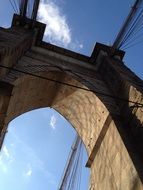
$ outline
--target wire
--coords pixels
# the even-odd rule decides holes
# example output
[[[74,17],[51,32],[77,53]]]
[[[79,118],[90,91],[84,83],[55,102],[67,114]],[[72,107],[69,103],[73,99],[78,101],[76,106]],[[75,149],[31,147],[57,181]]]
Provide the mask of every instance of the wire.
[[[73,144],[71,148],[71,150],[69,154],[65,169],[64,170],[64,175],[62,175],[62,179],[60,185],[58,189],[61,190],[71,190],[75,189],[77,190],[76,187],[76,186],[78,182],[78,174],[79,174],[78,170],[80,163],[79,163],[81,151],[81,146],[82,142],[79,136],[76,133],[76,137]]]
[[[124,49],[127,46],[129,46],[128,49],[132,43],[136,43],[138,37],[137,37],[142,28],[143,18],[143,8],[141,6],[143,2],[143,0],[136,0],[126,20],[115,40],[113,44],[113,47],[116,48],[120,49],[120,48]]]
[[[133,19],[135,20],[131,21],[133,22],[129,24],[132,25],[128,27],[130,28],[128,29],[126,34],[124,36],[122,41],[121,42],[120,46],[121,48],[123,44],[127,42],[130,37],[131,39],[131,35],[132,36],[134,31],[136,28],[140,23],[142,18],[143,10],[141,10],[137,17]]]
[[[78,172],[78,177],[77,181],[78,181],[76,189],[79,190],[80,190],[81,180],[82,173],[83,159],[83,144],[81,143],[80,157],[79,164],[80,162]]]
[[[143,34],[139,34],[139,32],[136,32],[132,39],[129,39],[127,43],[125,44],[123,44],[122,49],[124,49],[127,45],[131,45],[132,44],[134,39],[136,39],[136,40],[142,37],[143,37]],[[143,27],[140,28],[140,29],[141,30]],[[137,34],[138,34],[138,35],[137,36]]]
[[[82,142],[79,136],[78,138],[79,140],[77,146],[74,159],[72,161],[70,164],[71,166],[69,171],[69,167],[67,173],[68,171],[69,175],[67,181],[64,182],[64,185],[62,189],[60,190],[81,190],[79,189],[80,187],[80,180],[79,180],[81,176],[81,173],[82,169],[81,171],[82,165],[82,159],[83,153],[82,155],[83,149]]]
[[[41,76],[31,73],[19,70],[20,69],[14,69],[16,68],[6,66],[0,65],[1,68],[4,68],[9,70],[18,72],[24,74],[38,78],[50,81],[56,83],[67,86],[82,90],[95,93],[100,95],[103,96],[108,97],[113,99],[118,100],[123,102],[136,104],[140,106],[143,106],[143,104],[141,103],[136,102],[129,100],[119,97],[108,94],[94,90],[93,90],[86,88],[82,87],[67,83],[63,82],[53,79],[47,77]]]
[[[13,4],[11,0],[9,0],[10,3],[15,13],[16,12],[18,11],[16,10],[14,5]]]
[[[138,20],[135,25],[131,32],[130,36],[132,37],[134,34],[138,29],[139,28],[142,26],[142,20],[143,16],[143,12],[142,10],[140,17],[139,19],[138,17]]]
[[[17,12],[18,13],[19,13],[19,9],[15,0],[13,0],[13,3]]]
[[[20,11],[21,1],[21,0],[17,0],[19,9]]]
[[[130,45],[131,46],[126,46],[125,45],[124,50],[126,50],[135,46],[142,43],[143,42],[143,38],[142,40]]]
[[[133,6],[126,19],[117,36],[113,44],[114,49],[115,48],[119,48],[120,44],[121,43],[123,39],[126,34],[127,30],[128,32],[129,27],[133,20],[134,16],[136,16],[138,9],[139,5],[140,6],[142,2],[142,0],[136,0]]]
[[[35,1],[32,0],[28,1],[27,8],[27,18],[28,16],[31,20],[33,5],[34,7],[34,2]]]

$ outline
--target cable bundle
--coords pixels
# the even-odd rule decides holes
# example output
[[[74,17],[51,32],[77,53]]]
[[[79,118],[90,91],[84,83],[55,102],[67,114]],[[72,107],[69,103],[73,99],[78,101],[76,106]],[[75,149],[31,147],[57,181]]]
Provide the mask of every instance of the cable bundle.
[[[79,136],[76,136],[76,138],[72,147],[72,149],[69,156],[65,169],[64,174],[62,178],[61,183],[59,187],[59,190],[80,190],[81,178],[82,171],[82,167],[83,149],[83,145],[81,140]]]
[[[9,0],[9,2],[14,12],[18,14],[20,13],[20,10],[21,0]]]
[[[136,1],[126,20],[117,37],[113,45],[114,48],[121,49],[125,50],[138,44],[142,42],[143,42],[143,36],[142,32],[143,26],[143,0],[136,0]]]

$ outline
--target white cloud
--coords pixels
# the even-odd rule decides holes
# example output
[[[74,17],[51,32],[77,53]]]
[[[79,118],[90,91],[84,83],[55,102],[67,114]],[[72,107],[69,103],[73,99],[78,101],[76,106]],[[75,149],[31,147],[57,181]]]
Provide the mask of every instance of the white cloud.
[[[47,1],[42,1],[40,5],[38,14],[39,20],[39,21],[44,23],[47,25],[45,33],[45,37],[46,35],[51,43],[55,43],[60,45],[69,46],[67,45],[71,43],[71,34],[70,29],[67,23],[67,21],[65,15],[62,15],[58,6],[54,3],[49,0],[45,0]]]
[[[26,172],[26,176],[31,176],[32,174],[32,170],[31,169]]]
[[[34,170],[38,170],[38,172],[42,172],[44,177],[51,183],[54,183],[55,181],[55,176],[51,173],[53,172],[48,171],[48,170],[45,165],[45,163],[41,159],[34,150],[34,149],[29,146],[23,141],[19,138],[14,130],[14,129],[9,128],[9,132],[12,134],[15,139],[17,146],[19,143],[19,145],[23,150],[24,153],[28,155],[28,159],[31,160],[32,160],[32,162],[27,164],[23,173],[23,176],[28,179],[29,179],[28,177],[32,176],[32,174],[36,171]]]
[[[26,170],[24,172],[24,176],[27,177],[31,177],[32,175],[32,169],[30,164],[28,164]]]
[[[56,123],[56,119],[55,115],[52,115],[50,122],[50,127],[51,125],[52,129],[55,129],[56,125],[55,127]]]
[[[15,160],[13,156],[9,151],[6,145],[4,145],[2,149],[2,151],[0,157],[0,169],[3,173],[7,174],[5,173],[8,173],[9,170],[11,165]]]
[[[83,48],[83,44],[79,44],[79,48],[82,49]]]
[[[29,183],[29,180],[30,182],[32,176],[36,173],[40,173],[49,183],[55,186],[56,186],[56,181],[54,173],[51,171],[50,170],[50,166],[48,169],[47,164],[48,163],[45,163],[43,159],[41,159],[40,155],[38,155],[36,151],[32,148],[24,141],[20,138],[19,137],[16,133],[15,129],[9,128],[9,133],[13,136],[15,140],[15,144],[11,143],[10,146],[15,146],[16,144],[16,147],[21,147],[22,150],[25,155],[27,155],[26,161],[25,159],[24,161],[25,167],[23,168],[22,169],[21,173],[23,178],[25,181],[25,182]],[[8,166],[6,161],[5,163],[5,155],[3,154],[4,155],[0,156],[0,169],[6,176],[9,171],[9,164]],[[11,158],[11,153],[10,156]],[[54,120],[53,118],[52,120]]]
[[[4,161],[2,156],[0,156],[0,170],[4,172],[2,173],[7,173],[8,169]]]
[[[65,47],[65,48],[69,48],[75,51],[77,51],[81,49],[83,49],[83,44],[72,38],[72,35],[71,30],[67,22],[66,16],[65,15],[61,13],[61,9],[51,0],[42,0],[39,7],[38,16],[39,21],[46,24],[45,37],[44,35],[46,41],[47,41],[54,44]]]
[[[7,164],[10,164],[14,162],[15,160],[13,156],[8,149],[6,145],[4,145],[2,150],[2,154],[4,159],[6,158],[7,162]]]
[[[3,149],[3,151],[4,155],[8,158],[10,158],[10,154],[6,146],[4,144]]]

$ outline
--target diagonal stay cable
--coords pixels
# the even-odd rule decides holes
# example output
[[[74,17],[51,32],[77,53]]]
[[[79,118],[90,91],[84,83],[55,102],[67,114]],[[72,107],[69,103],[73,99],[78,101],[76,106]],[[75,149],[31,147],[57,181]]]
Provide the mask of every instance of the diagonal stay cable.
[[[133,6],[126,19],[117,36],[113,44],[113,47],[118,49],[122,41],[128,30],[130,26],[137,14],[140,6],[142,5],[143,1],[143,0],[136,0]]]
[[[17,12],[18,14],[19,12],[19,10],[16,0],[13,0],[13,3]]]
[[[143,16],[143,11],[142,9],[142,14],[138,20],[135,26],[132,30],[130,36],[130,38],[135,35],[135,32],[136,34],[139,30],[137,29],[142,28]]]
[[[139,44],[143,43],[143,38],[142,40],[135,43],[128,45],[130,46],[125,46],[123,50],[126,50],[130,48],[134,47]]]
[[[81,140],[81,138],[77,147],[76,154],[75,158],[72,164],[73,164],[73,166],[70,171],[71,175],[68,177],[70,178],[68,183],[67,190],[69,190],[78,189],[76,188],[78,181],[78,172],[80,164],[81,147],[82,143]]]
[[[15,13],[18,11],[16,10],[14,4],[13,6],[12,0],[9,0],[10,3]]]
[[[125,44],[121,47],[123,48],[129,45],[136,43],[143,38],[143,34],[139,33],[139,34],[135,36],[132,40],[130,40]]]
[[[143,22],[143,20],[140,21],[141,23],[138,23],[135,29],[131,35],[131,37],[135,35],[140,32],[143,27],[142,22]]]
[[[79,178],[79,184],[78,189],[81,190],[81,184],[82,172],[83,158],[83,145],[82,143],[81,152],[81,157],[80,162],[81,164],[80,165]]]
[[[127,42],[125,41],[129,41],[128,40],[132,35],[137,26],[141,24],[140,21],[141,23],[142,19],[143,10],[141,10],[139,14],[138,14],[136,18],[134,18],[134,19],[130,25],[127,31],[127,32],[123,38],[123,40],[121,42],[120,46],[121,48],[123,44]]]
[[[124,45],[123,43],[122,49],[126,48],[125,47],[134,43],[136,43],[136,41],[142,37],[143,37],[143,34],[140,32],[136,32],[134,36],[133,35],[132,39],[129,39],[128,42],[127,41]],[[140,29],[140,30],[143,29],[143,25]]]
[[[142,9],[136,18],[135,18],[133,22],[129,28],[129,29],[126,34],[124,38],[121,43],[120,47],[125,44],[128,40],[132,38],[133,35],[134,37],[134,32],[139,25],[140,27],[142,23],[143,11]]]
[[[50,81],[56,83],[66,86],[72,87],[78,89],[86,91],[95,93],[100,95],[103,96],[111,98],[117,100],[124,102],[131,103],[135,104],[139,106],[143,106],[143,103],[140,103],[126,99],[119,97],[108,94],[94,90],[93,90],[86,88],[78,86],[64,82],[59,81],[57,80],[42,76],[28,72],[23,71],[18,69],[14,69],[16,68],[6,66],[0,65],[1,68],[3,68],[13,71],[17,72],[31,76],[33,76],[33,77],[42,79]]]
[[[67,162],[65,167],[64,172],[62,176],[60,184],[58,189],[61,190],[65,190],[70,184],[71,186],[71,170],[73,173],[73,167],[76,159],[77,151],[78,146],[81,140],[79,136],[78,137],[77,133],[75,139],[71,148],[71,150],[69,154]],[[69,188],[67,189],[69,190]]]
[[[77,175],[76,179],[77,177],[76,184],[76,189],[79,190],[80,190],[81,180],[82,171],[83,161],[82,163],[83,159],[82,161],[83,157],[83,145],[81,140],[80,150],[79,161]]]
[[[20,10],[21,0],[17,0],[18,6],[18,7]]]

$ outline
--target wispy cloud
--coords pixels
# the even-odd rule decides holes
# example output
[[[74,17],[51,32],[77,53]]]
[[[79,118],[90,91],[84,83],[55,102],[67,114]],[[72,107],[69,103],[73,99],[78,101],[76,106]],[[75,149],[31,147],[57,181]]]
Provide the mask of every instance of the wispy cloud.
[[[31,176],[32,174],[32,170],[28,170],[26,174],[27,176]]]
[[[53,127],[51,128],[55,130],[56,126],[56,119],[55,115],[52,115],[50,122],[50,126]]]
[[[10,152],[6,145],[4,145],[2,149],[2,154],[1,154],[3,161],[4,159],[7,163],[7,165],[8,165],[14,162],[15,159],[14,158],[13,153],[12,155],[11,150]]]
[[[54,3],[48,0],[44,1],[42,1],[39,8],[39,12],[38,17],[39,15],[39,20],[47,25],[45,33],[45,36],[47,36],[50,42],[55,43],[56,43],[67,46],[70,42],[71,44],[71,34],[70,29],[67,23],[66,18],[65,16],[61,14],[59,7]]]
[[[10,158],[10,154],[6,146],[4,144],[3,149],[3,151],[4,155],[8,158]]]
[[[28,177],[32,176],[32,173],[33,175],[36,169],[37,171],[42,173],[42,174],[49,182],[50,183],[54,184],[55,180],[54,174],[48,170],[48,169],[45,165],[44,161],[38,156],[40,155],[37,155],[36,151],[28,145],[22,140],[21,140],[14,130],[15,129],[9,129],[9,134],[10,132],[12,136],[13,136],[15,140],[15,144],[17,144],[17,147],[21,146],[23,153],[24,151],[24,154],[28,155],[27,157],[29,161],[30,162],[26,163],[25,169],[23,173],[23,176],[28,178]]]
[[[78,40],[73,40],[73,39],[70,27],[67,21],[67,18],[65,14],[63,14],[59,6],[55,5],[57,4],[50,0],[42,0],[40,5],[38,15],[39,21],[44,23],[48,26],[46,26],[45,36],[46,40],[47,40],[51,43],[58,45],[75,50],[78,50],[83,48],[83,44],[77,41]]]
[[[8,169],[4,161],[2,156],[0,156],[0,168],[3,173],[7,173]]]
[[[8,171],[8,165],[13,162],[14,159],[13,158],[10,154],[10,153],[7,147],[6,146],[5,144],[2,149],[2,151],[0,157],[0,169],[5,173],[9,172]]]
[[[83,48],[83,44],[79,44],[79,48],[82,49]]]
[[[30,164],[28,164],[26,170],[24,172],[24,176],[27,177],[31,177],[32,175],[32,168]]]

